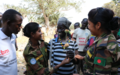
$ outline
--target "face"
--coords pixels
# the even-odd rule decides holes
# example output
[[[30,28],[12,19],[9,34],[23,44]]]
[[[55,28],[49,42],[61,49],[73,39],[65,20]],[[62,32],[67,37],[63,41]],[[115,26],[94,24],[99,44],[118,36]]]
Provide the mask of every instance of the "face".
[[[60,37],[64,37],[66,33],[65,32],[66,27],[63,25],[58,25],[57,27],[57,31]]]
[[[41,40],[42,36],[41,28],[39,27],[37,31],[34,33],[33,32],[31,36],[33,36],[31,37],[37,40]]]
[[[89,19],[88,21],[88,27],[92,35],[96,36],[97,34],[97,30],[94,25]]]
[[[8,25],[9,27],[10,32],[15,34],[19,34],[17,33],[19,32],[21,28],[21,24],[23,19],[21,18],[23,17],[17,14],[16,15],[16,21],[11,23]]]
[[[75,29],[79,26],[74,26],[74,30]]]
[[[81,29],[85,29],[87,26],[87,20],[83,20],[82,22],[82,26]]]

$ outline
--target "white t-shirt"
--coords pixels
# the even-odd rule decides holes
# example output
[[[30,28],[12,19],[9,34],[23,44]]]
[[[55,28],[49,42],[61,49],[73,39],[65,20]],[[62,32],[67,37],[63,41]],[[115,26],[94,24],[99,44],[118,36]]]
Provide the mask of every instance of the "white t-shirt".
[[[16,37],[13,33],[11,39],[9,39],[11,38],[7,36],[1,31],[1,27],[0,29],[0,75],[17,75],[17,61],[16,56],[15,41]]]
[[[79,47],[78,51],[83,51],[84,48],[87,43],[88,40],[91,34],[91,32],[87,29],[84,30],[80,28],[79,28],[75,29],[75,30],[73,34],[73,38],[76,38],[76,41],[78,45],[78,49]]]

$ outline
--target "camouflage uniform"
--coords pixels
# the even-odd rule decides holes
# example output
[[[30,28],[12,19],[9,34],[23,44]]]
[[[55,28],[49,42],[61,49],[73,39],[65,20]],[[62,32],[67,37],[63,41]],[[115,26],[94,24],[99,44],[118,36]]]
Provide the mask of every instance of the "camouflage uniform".
[[[89,50],[88,50],[86,55],[85,58],[84,71],[85,75],[117,75],[117,71],[119,63],[117,63],[118,60],[120,56],[120,50],[118,46],[117,42],[113,34],[108,34],[108,35],[104,33],[104,34],[101,35],[101,37],[97,38],[96,39],[93,44],[93,45],[90,46]],[[95,58],[101,58],[99,59],[95,60],[97,59]],[[100,65],[101,63],[105,63],[101,65]],[[96,63],[97,61],[97,65]]]
[[[38,49],[34,49],[31,45],[30,41],[29,41],[25,49],[23,54],[26,62],[27,63],[26,66],[27,70],[26,75],[49,75],[49,72],[50,74],[48,67],[47,69],[48,65],[48,58],[46,46],[46,42],[45,44],[44,41],[39,41],[39,48]],[[36,62],[37,63],[33,64],[35,61],[36,60]],[[35,60],[32,61],[32,59],[35,59]]]

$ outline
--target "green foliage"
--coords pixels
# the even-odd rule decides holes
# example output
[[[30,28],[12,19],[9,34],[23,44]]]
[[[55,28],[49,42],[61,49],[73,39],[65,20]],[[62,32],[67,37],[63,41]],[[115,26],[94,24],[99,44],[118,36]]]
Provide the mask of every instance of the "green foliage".
[[[116,5],[117,3],[117,1],[119,0],[112,0]]]
[[[74,24],[71,24],[70,26],[70,30],[74,29]]]
[[[114,0],[110,2],[103,5],[103,7],[110,9],[114,11],[115,15],[116,16],[120,17],[120,8],[119,10],[120,6],[120,3],[118,3],[118,0]]]
[[[31,11],[27,10],[29,9],[23,6],[25,5],[19,6],[17,6],[4,4],[4,8],[7,9],[14,9],[21,13],[23,15],[25,15],[29,13]]]
[[[14,6],[8,5],[4,5],[7,9],[10,8],[11,8],[15,9],[21,13],[23,14],[21,15],[27,15],[27,17],[28,17],[30,21],[38,22],[40,24],[44,24],[49,27],[50,26],[55,26],[57,25],[57,21],[59,17],[64,15],[65,14],[60,14],[61,11],[67,11],[73,8],[77,9],[75,10],[79,12],[80,12],[80,8],[81,8],[80,6],[83,1],[84,0],[79,1],[67,0],[24,0],[24,3],[25,1],[28,5],[27,7],[23,7],[25,6],[21,4],[20,6]]]
[[[111,0],[116,4],[120,2],[120,0]]]

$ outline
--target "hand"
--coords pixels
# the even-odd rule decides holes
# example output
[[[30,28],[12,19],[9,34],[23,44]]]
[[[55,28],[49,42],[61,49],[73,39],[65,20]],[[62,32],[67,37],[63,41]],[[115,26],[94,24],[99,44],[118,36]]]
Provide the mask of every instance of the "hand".
[[[76,58],[80,60],[84,59],[84,57],[79,55],[75,55],[75,59]]]
[[[73,59],[74,57],[74,52],[72,51],[67,51],[66,53],[68,58]]]
[[[50,75],[52,75],[54,73],[53,69],[49,74]]]
[[[70,58],[65,58],[61,63],[62,65],[66,64],[70,62]]]

